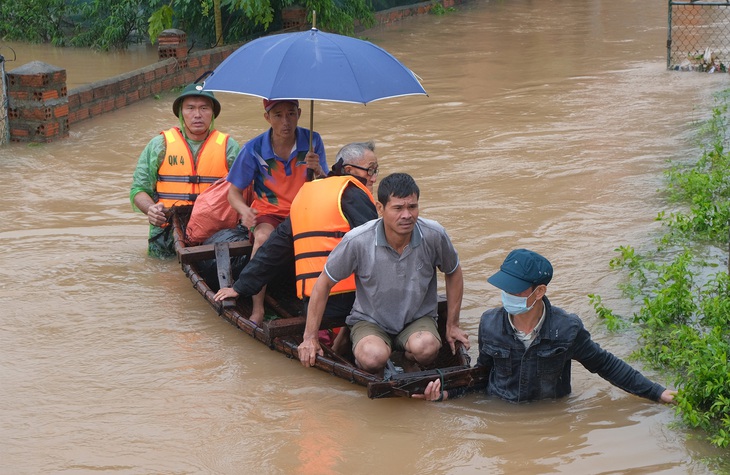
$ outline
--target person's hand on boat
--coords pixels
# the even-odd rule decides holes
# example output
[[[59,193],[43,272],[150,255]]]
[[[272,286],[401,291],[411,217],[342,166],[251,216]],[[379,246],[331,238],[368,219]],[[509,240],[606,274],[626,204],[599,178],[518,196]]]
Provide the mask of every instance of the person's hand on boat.
[[[449,326],[447,324],[446,333],[446,339],[450,346],[452,354],[456,354],[456,349],[455,342],[459,340],[467,351],[471,347],[468,339],[468,336],[462,329],[455,325]]]
[[[240,214],[240,221],[243,226],[247,229],[253,228],[256,224],[256,216],[258,211],[247,206]]]
[[[440,379],[436,379],[436,380],[429,382],[425,389],[423,394],[412,394],[411,398],[422,399],[429,401],[434,401],[438,402],[448,400],[448,391],[442,391],[441,383]]]
[[[224,300],[228,298],[237,298],[240,294],[230,287],[226,287],[220,289],[214,296],[214,301],[220,301]]]
[[[324,352],[319,344],[318,337],[312,338],[305,338],[302,343],[298,345],[298,355],[301,363],[306,367],[310,367],[315,365],[317,355],[324,356]]]
[[[155,226],[160,226],[164,225],[167,221],[167,212],[170,211],[166,209],[163,203],[159,202],[152,205],[148,207],[147,213],[148,219],[151,224]]]
[[[323,177],[325,176],[324,172],[321,167],[319,160],[319,155],[313,152],[314,151],[309,151],[306,156],[305,159],[308,168],[312,170],[315,177]]]

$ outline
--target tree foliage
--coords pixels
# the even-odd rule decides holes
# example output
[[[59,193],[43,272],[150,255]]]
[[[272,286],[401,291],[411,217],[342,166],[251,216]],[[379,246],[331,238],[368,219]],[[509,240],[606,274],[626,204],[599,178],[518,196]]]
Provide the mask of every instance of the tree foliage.
[[[147,19],[148,11],[141,7],[137,0],[95,0],[78,4],[78,19],[74,26],[73,35],[68,42],[74,46],[89,46],[97,49],[106,50],[123,48],[131,43],[143,41]]]
[[[352,35],[354,32],[354,26],[356,20],[360,21],[363,26],[372,26],[374,19],[371,8],[368,3],[362,0],[342,0],[338,1],[328,0],[304,0],[303,5],[308,13],[308,19],[311,23],[312,17],[312,12],[316,12],[316,26],[324,31]],[[289,3],[293,3],[293,0],[289,0]]]
[[[270,29],[279,27],[280,14],[283,9],[294,4],[296,0],[220,0],[223,35],[230,42],[243,41]],[[220,44],[211,33],[215,32],[215,21],[213,0],[171,0],[169,3],[161,6],[150,15],[148,35],[154,41],[164,29],[178,27],[199,38],[210,46]],[[326,31],[347,34],[353,34],[355,22],[358,21],[365,26],[371,26],[375,21],[367,0],[304,0],[303,5],[307,12],[307,18],[311,23],[312,13],[316,11],[317,26]]]
[[[16,0],[0,2],[0,38],[8,40],[38,42],[47,42],[56,45],[63,45],[65,40],[64,27],[68,25],[67,14],[67,6],[65,0]]]
[[[295,0],[151,0],[143,2],[132,0],[15,0],[0,2],[0,39],[49,43],[59,46],[89,47],[104,50],[123,48],[136,42],[154,41],[164,29],[177,28],[184,30],[195,45],[206,48],[221,45],[221,37],[232,43],[245,41],[281,26],[281,10],[294,4]],[[317,26],[326,31],[348,34],[353,33],[356,21],[368,27],[374,22],[369,0],[305,0],[301,5],[306,9],[310,22],[313,10],[317,12]],[[216,35],[216,14],[219,14],[220,34]]]

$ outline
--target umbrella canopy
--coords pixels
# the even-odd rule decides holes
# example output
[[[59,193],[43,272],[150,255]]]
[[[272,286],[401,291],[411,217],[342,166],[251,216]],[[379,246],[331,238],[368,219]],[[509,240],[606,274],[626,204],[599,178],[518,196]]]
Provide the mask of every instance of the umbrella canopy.
[[[266,36],[247,43],[238,49],[217,67],[204,83],[204,90],[239,93],[270,99],[289,99],[322,100],[365,104],[377,100],[400,96],[426,94],[416,75],[385,50],[369,42],[341,35],[321,32],[314,27],[309,31]]]

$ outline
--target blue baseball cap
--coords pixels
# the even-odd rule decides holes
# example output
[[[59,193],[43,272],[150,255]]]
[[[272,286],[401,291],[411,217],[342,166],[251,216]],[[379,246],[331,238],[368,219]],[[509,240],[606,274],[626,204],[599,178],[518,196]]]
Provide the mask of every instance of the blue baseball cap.
[[[510,252],[497,273],[488,278],[488,282],[498,288],[510,294],[516,295],[533,286],[542,285],[546,285],[551,281],[553,273],[553,268],[550,262],[546,258],[535,252],[525,249],[517,249]]]

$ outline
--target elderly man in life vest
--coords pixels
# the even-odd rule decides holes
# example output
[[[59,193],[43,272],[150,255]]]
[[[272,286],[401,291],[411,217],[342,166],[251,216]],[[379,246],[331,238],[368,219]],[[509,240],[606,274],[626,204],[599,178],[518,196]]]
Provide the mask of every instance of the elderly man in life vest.
[[[223,288],[215,296],[216,301],[231,298],[256,295],[274,277],[290,269],[297,255],[311,257],[296,259],[297,294],[307,305],[315,279],[322,270],[327,255],[349,230],[377,217],[372,190],[378,174],[378,163],[373,142],[359,142],[346,145],[339,152],[328,178],[305,183],[292,202],[290,215],[276,228],[243,270],[232,288]],[[353,281],[344,283],[331,298],[324,315],[326,319],[334,319],[328,326],[342,326],[352,307],[355,287]],[[312,257],[311,252],[318,254]]]
[[[212,92],[203,90],[202,84],[189,84],[173,102],[172,109],[180,125],[164,131],[151,139],[140,155],[133,177],[129,198],[134,208],[145,214],[150,224],[148,251],[150,255],[161,258],[175,256],[169,219],[171,206],[192,204],[200,193],[221,177],[226,176],[240,150],[239,144],[227,134],[217,131],[213,125],[221,110],[221,105]]]

